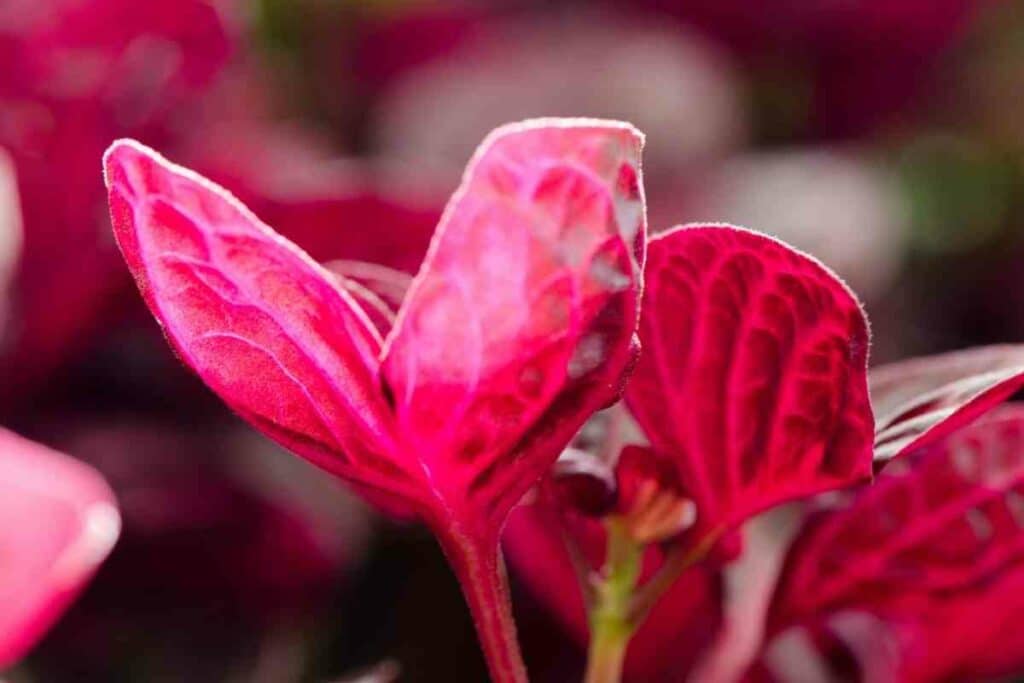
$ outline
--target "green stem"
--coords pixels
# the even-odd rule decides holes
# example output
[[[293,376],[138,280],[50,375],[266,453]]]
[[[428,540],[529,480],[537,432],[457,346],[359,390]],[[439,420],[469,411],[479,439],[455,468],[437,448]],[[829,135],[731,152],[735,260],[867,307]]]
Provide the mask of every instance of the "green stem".
[[[608,547],[606,561],[600,579],[595,587],[589,616],[591,635],[585,683],[616,683],[620,682],[627,647],[637,625],[631,617],[632,596],[640,575],[642,548],[631,540],[622,521],[611,517],[606,523],[608,534]]]
[[[711,532],[689,551],[679,546],[669,553],[663,565],[653,577],[638,588],[642,557],[645,548],[631,539],[622,520],[610,516],[606,522],[608,546],[604,568],[590,595],[593,599],[589,609],[591,636],[585,683],[619,683],[629,642],[635,631],[644,620],[657,601],[682,573],[705,558],[720,536],[720,529]]]

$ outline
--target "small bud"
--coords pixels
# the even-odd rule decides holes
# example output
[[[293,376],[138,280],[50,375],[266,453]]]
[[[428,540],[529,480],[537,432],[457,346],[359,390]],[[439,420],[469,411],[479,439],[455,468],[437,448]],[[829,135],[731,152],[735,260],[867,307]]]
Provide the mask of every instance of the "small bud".
[[[638,446],[627,446],[623,450],[616,468],[616,478],[619,492],[616,510],[624,522],[630,536],[637,544],[649,544],[667,541],[683,532],[696,521],[696,509],[694,503],[685,496],[670,463],[656,454],[652,449]]]
[[[608,464],[599,457],[579,449],[567,448],[555,463],[552,474],[552,479],[557,497],[564,506],[590,517],[601,517],[614,510],[617,494],[617,489],[615,476]]]

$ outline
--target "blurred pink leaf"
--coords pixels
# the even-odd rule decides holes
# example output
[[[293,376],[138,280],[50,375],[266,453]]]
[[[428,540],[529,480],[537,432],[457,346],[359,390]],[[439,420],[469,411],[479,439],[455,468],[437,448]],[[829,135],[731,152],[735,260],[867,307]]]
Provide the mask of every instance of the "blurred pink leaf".
[[[100,475],[85,465],[4,430],[0,430],[0,606],[0,670],[6,669],[23,655],[58,618],[109,552],[117,538],[120,522],[112,494]]]
[[[417,167],[406,168],[366,160],[356,161],[332,158],[322,152],[328,145],[302,128],[258,119],[222,116],[223,105],[216,107],[202,137],[194,139],[184,155],[188,166],[228,189],[274,230],[298,245],[318,262],[351,261],[381,266],[414,274],[423,260],[433,232],[439,221],[449,189]],[[236,86],[218,94],[232,104],[240,97],[257,100],[249,108],[262,106],[258,96]]]
[[[866,382],[868,335],[866,319],[855,298],[831,273],[815,261],[770,238],[730,226],[696,226],[677,229],[651,239],[640,334],[644,350],[625,397],[656,451],[673,461],[683,487],[697,505],[696,538],[726,531],[755,513],[782,502],[855,483],[871,477],[872,420]]]
[[[182,112],[222,68],[233,46],[219,11],[208,0],[184,0],[172,3],[119,0],[50,0],[46,2],[9,1],[0,8],[0,145],[9,151],[14,161],[24,220],[24,250],[16,276],[16,295],[0,370],[5,380],[4,399],[36,382],[85,342],[125,280],[120,271],[116,251],[106,235],[102,185],[96,173],[97,160],[112,138],[128,134],[164,144],[177,137]],[[52,305],[53,292],[61,291],[61,306]]]
[[[13,164],[4,150],[0,146],[0,325],[5,324],[8,313],[11,277],[19,259],[23,240],[23,229],[20,204]]]
[[[875,459],[879,464],[935,442],[975,419],[1009,397],[1024,385],[1024,345],[997,345],[970,349],[898,362],[872,369],[869,375],[870,394],[876,418]]]

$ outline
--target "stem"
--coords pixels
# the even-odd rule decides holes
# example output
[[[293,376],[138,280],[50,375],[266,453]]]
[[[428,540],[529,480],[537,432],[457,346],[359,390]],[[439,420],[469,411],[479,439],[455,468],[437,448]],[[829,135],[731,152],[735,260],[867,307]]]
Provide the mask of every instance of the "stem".
[[[637,624],[642,623],[656,603],[683,573],[704,559],[721,536],[721,530],[713,530],[694,546],[688,549],[683,546],[676,546],[669,550],[662,565],[656,573],[637,590],[631,605],[631,616]]]
[[[622,522],[613,517],[607,521],[608,539],[607,557],[601,580],[597,585],[593,594],[594,602],[589,614],[591,637],[585,683],[616,683],[620,682],[627,647],[637,625],[630,615],[632,596],[640,573],[642,548],[631,540]]]
[[[482,544],[455,529],[437,535],[445,554],[456,574],[471,612],[493,683],[527,683],[528,679],[520,651],[513,617],[506,573],[497,542]]]
[[[637,587],[644,547],[631,539],[622,520],[611,517],[607,519],[608,548],[606,560],[600,581],[592,591],[593,603],[590,608],[591,641],[585,683],[619,683],[629,642],[635,631],[646,618],[656,602],[684,571],[705,558],[721,534],[718,530],[711,532],[695,546],[687,550],[680,547],[670,552],[659,571],[641,586]]]

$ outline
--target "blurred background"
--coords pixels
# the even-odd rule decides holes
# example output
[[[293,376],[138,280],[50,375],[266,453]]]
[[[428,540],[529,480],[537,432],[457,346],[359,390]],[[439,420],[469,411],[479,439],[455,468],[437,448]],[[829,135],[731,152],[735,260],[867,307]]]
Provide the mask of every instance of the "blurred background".
[[[323,261],[360,258],[414,273],[440,212],[473,148],[493,126],[543,114],[628,119],[648,134],[644,175],[652,231],[694,221],[730,221],[773,234],[825,261],[859,293],[873,322],[873,363],[927,352],[1024,338],[1024,84],[1024,4],[1010,0],[654,0],[458,2],[402,0],[0,0],[0,424],[92,463],[108,477],[122,504],[124,535],[88,591],[10,679],[14,681],[290,681],[389,680],[398,666],[403,681],[485,681],[468,613],[440,553],[424,530],[383,520],[330,479],[249,430],[178,364],[143,306],[111,241],[99,156],[114,137],[133,136],[226,185],[268,223]],[[540,682],[578,678],[583,653],[512,573],[512,580],[528,664]]]

